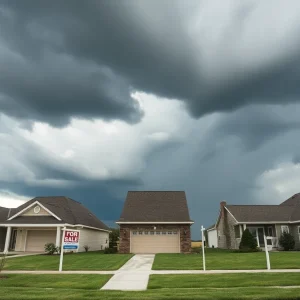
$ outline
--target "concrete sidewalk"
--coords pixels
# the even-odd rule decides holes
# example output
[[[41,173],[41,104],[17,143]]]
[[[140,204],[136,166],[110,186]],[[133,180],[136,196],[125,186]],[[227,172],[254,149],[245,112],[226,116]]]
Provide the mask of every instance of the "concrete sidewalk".
[[[102,290],[146,290],[148,285],[149,277],[154,259],[155,255],[150,254],[148,255],[136,255],[129,260],[125,265],[118,270],[115,274],[102,288]]]

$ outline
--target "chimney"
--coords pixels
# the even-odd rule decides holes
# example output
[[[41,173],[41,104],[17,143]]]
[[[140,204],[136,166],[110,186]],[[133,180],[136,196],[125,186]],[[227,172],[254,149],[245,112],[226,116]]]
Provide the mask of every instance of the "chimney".
[[[225,216],[224,215],[224,209],[225,211],[224,207],[227,205],[226,201],[221,201],[220,203],[220,207],[221,217]]]

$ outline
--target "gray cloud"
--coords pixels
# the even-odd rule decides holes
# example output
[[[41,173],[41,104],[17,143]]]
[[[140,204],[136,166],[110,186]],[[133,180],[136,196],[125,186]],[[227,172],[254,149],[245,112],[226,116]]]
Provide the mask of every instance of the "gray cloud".
[[[268,7],[259,2],[234,2],[230,5],[225,3],[221,14],[213,9],[214,3],[191,1],[187,4],[181,1],[91,1],[87,2],[35,1],[22,1],[8,0],[2,2],[2,12],[6,17],[2,18],[2,41],[14,54],[6,54],[1,63],[6,71],[0,79],[0,87],[5,96],[0,104],[6,113],[25,118],[26,114],[35,119],[45,118],[49,122],[60,124],[66,123],[71,116],[90,117],[122,118],[133,122],[138,120],[141,115],[138,105],[130,98],[130,88],[185,101],[191,114],[196,117],[216,111],[230,111],[251,103],[277,103],[298,102],[300,72],[298,67],[300,62],[299,17],[296,12],[299,4],[295,0],[289,9],[291,13],[289,23],[282,16],[280,8],[283,3],[278,2],[272,13],[277,17],[273,30],[267,31],[269,24],[264,14],[269,12]],[[219,23],[213,22],[210,14],[219,19]],[[260,39],[259,30],[265,35],[265,39]],[[277,43],[281,43],[282,47],[271,47]]]

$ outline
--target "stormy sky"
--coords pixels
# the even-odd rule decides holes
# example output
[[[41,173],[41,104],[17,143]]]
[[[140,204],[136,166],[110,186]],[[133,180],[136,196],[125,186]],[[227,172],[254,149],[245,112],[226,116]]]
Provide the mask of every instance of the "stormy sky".
[[[0,206],[14,207],[36,196],[65,195],[80,201],[92,210],[110,226],[118,218],[128,190],[186,190],[191,216],[196,222],[192,229],[194,238],[199,238],[199,225],[209,226],[216,221],[220,200],[232,204],[277,204],[299,191],[300,167],[300,1],[225,0],[163,0],[96,0],[83,1],[33,0],[0,0]]]

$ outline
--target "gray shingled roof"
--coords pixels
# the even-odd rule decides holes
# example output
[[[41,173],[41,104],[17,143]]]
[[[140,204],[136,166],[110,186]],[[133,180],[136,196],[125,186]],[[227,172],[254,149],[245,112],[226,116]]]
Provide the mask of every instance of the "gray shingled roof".
[[[64,196],[51,196],[49,197],[37,197],[33,199],[14,209],[11,208],[10,217],[16,214],[24,209],[28,206],[36,201],[40,203],[48,209],[54,214],[62,220],[62,223],[66,223],[74,225],[78,225],[79,224],[106,230],[110,229],[91,212],[79,202]],[[40,217],[43,218],[50,218],[45,220],[45,222],[50,222],[60,223],[56,218],[52,217]],[[27,220],[26,223],[30,223],[30,217],[24,217],[23,221]],[[11,221],[7,221],[2,223],[13,223],[13,220]],[[17,222],[17,218],[13,219]],[[50,221],[51,218],[55,221]]]
[[[7,219],[8,214],[9,210],[9,209],[4,207],[0,207],[0,223],[6,221]]]
[[[191,222],[185,193],[184,191],[129,191],[120,217],[119,222]]]
[[[226,207],[235,218],[239,222],[281,222],[300,221],[300,194],[298,193],[283,202],[279,205],[226,205]]]

